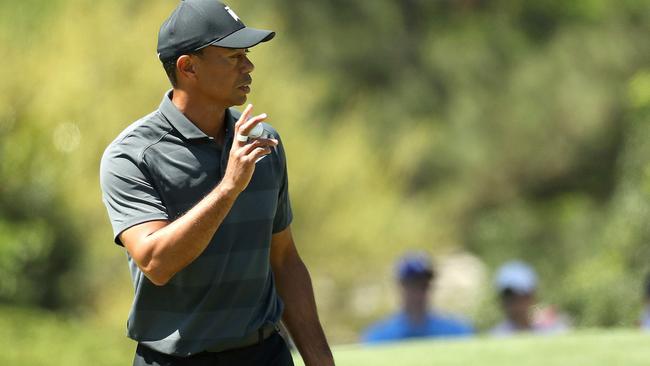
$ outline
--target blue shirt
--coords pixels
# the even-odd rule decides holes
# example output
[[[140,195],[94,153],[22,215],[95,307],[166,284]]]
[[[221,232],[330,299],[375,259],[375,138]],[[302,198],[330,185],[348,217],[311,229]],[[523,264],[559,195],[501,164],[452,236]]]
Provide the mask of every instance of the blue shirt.
[[[426,321],[421,324],[414,324],[410,321],[405,313],[401,312],[390,317],[380,321],[372,325],[366,330],[362,336],[362,342],[367,343],[373,343],[402,340],[410,338],[427,337],[451,337],[468,336],[474,333],[472,326],[465,322],[453,318],[445,317],[432,313],[427,314]]]

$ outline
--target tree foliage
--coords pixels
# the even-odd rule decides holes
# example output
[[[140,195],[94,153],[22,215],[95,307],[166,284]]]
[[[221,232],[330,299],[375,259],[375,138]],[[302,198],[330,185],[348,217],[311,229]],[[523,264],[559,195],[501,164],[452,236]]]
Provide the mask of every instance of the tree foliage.
[[[491,268],[515,256],[532,262],[541,272],[544,297],[567,308],[579,326],[633,324],[641,279],[647,270],[649,170],[647,144],[650,103],[650,2],[644,0],[516,1],[451,0],[339,1],[239,0],[230,4],[249,25],[278,30],[275,40],[254,48],[251,56],[256,65],[251,100],[280,132],[287,147],[297,243],[314,276],[322,316],[335,340],[352,340],[361,326],[391,308],[391,263],[404,250],[418,248],[438,254],[467,250]],[[0,3],[0,47],[7,62],[0,72],[0,263],[0,300],[57,307],[75,304],[99,306],[115,293],[130,297],[123,250],[114,245],[96,181],[101,151],[126,125],[155,108],[168,84],[154,52],[158,27],[175,5],[175,1],[52,1],[44,5],[32,0],[18,4]],[[482,327],[496,305],[488,298],[472,314]]]

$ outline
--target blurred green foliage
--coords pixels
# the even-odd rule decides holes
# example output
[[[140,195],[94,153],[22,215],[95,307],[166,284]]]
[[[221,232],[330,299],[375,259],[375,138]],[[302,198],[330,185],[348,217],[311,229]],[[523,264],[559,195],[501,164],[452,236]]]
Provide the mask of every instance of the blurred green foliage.
[[[452,0],[340,1],[241,0],[228,2],[249,25],[278,30],[276,40],[254,48],[251,57],[256,64],[251,101],[281,133],[288,152],[291,191],[295,214],[294,230],[300,250],[313,275],[323,320],[334,342],[353,341],[362,326],[391,309],[391,264],[405,249],[425,249],[436,255],[468,250],[491,268],[515,256],[532,262],[542,275],[542,296],[570,312],[578,326],[633,325],[638,311],[641,279],[648,270],[650,163],[647,140],[650,136],[650,0],[513,1]],[[157,30],[177,1],[32,1],[0,2],[0,49],[6,61],[0,71],[0,296],[2,302],[91,312],[118,322],[126,318],[131,292],[123,249],[115,247],[101,200],[97,176],[102,149],[128,124],[156,108],[168,84],[155,54]],[[467,313],[484,329],[496,317],[495,299],[479,293],[481,304]],[[350,300],[375,288],[381,289],[371,309]]]
[[[0,343],[4,347],[0,355],[0,362],[4,365],[37,366],[55,366],[59,365],[76,366],[86,365],[109,366],[131,364],[136,345],[124,336],[124,330],[104,326],[98,323],[73,319],[55,313],[33,309],[19,309],[14,307],[0,306]]]

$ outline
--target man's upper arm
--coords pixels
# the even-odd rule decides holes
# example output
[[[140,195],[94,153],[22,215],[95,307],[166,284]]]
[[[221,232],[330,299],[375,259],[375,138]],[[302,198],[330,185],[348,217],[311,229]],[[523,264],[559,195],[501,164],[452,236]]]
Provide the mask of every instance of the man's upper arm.
[[[143,223],[161,220],[168,220],[166,209],[160,196],[152,184],[151,179],[138,165],[136,159],[112,145],[106,152],[102,158],[100,169],[100,179],[103,201],[107,209],[108,215],[113,229],[115,243],[122,245],[120,233],[130,228]]]
[[[287,226],[285,229],[277,233],[273,234],[272,238],[270,258],[272,267],[275,268],[280,268],[284,264],[287,259],[294,258],[299,258],[299,257],[292,235],[290,226]]]
[[[278,201],[273,224],[273,231],[274,235],[283,231],[290,225],[293,218],[289,194],[288,183],[288,175],[285,152],[280,137],[276,134],[276,138],[278,139],[279,143],[277,147],[280,159],[282,172],[281,182],[280,183],[278,197]]]

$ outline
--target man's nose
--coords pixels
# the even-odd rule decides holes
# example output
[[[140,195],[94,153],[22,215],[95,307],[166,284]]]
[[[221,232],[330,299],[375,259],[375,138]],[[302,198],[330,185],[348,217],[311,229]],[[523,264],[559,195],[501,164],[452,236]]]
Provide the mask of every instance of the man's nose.
[[[242,67],[242,71],[245,73],[249,73],[253,71],[255,67],[248,57],[244,57],[244,61]]]

